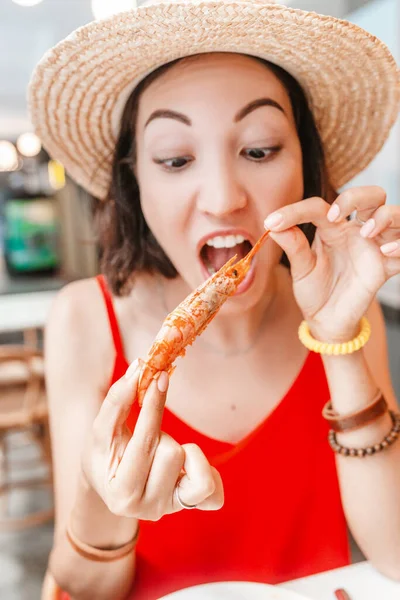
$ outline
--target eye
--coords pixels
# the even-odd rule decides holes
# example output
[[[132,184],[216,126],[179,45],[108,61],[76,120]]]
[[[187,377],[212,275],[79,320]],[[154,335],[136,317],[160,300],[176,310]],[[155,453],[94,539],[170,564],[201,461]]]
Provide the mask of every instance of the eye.
[[[176,171],[181,170],[189,164],[193,159],[187,156],[186,157],[182,156],[183,157],[175,157],[167,159],[154,159],[154,163],[162,165],[163,168],[168,171]]]
[[[264,148],[247,148],[242,151],[246,157],[255,162],[262,162],[269,159],[278,152],[281,148],[279,145],[274,147]]]

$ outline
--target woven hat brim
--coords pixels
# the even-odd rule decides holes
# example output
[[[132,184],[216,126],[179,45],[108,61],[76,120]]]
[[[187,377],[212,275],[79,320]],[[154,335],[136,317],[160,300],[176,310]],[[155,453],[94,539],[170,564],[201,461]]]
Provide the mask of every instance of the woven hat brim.
[[[346,21],[278,5],[243,2],[210,2],[148,5],[81,27],[45,55],[34,71],[28,89],[28,101],[30,116],[36,132],[49,154],[63,163],[67,171],[76,182],[100,199],[106,198],[111,178],[111,163],[124,102],[135,85],[154,69],[177,58],[208,52],[231,52],[257,56],[278,64],[294,76],[306,92],[325,150],[328,172],[333,187],[340,188],[368,165],[382,147],[398,115],[400,104],[400,71],[386,45],[364,30]]]

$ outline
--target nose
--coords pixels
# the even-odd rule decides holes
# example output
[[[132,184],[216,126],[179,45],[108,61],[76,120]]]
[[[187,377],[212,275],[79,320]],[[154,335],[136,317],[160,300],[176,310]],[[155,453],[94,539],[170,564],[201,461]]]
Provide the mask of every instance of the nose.
[[[197,200],[197,207],[202,212],[217,217],[222,217],[240,210],[244,208],[247,204],[247,195],[244,187],[238,179],[235,169],[230,166],[228,160],[224,161],[214,161],[212,167],[207,168],[206,173],[202,181]]]

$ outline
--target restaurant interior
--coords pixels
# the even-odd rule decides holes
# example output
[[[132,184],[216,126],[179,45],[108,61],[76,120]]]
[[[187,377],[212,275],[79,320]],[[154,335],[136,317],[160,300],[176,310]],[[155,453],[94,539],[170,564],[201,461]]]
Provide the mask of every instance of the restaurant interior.
[[[62,164],[50,157],[33,131],[26,105],[26,88],[34,66],[46,51],[76,28],[89,22],[132,7],[134,0],[0,0],[0,222],[0,596],[1,600],[35,600],[40,598],[41,585],[53,539],[53,497],[51,455],[43,361],[43,339],[46,320],[54,298],[61,288],[72,281],[96,275],[99,271],[99,254],[92,220],[93,198],[72,180]],[[360,25],[384,41],[400,63],[400,0],[293,0],[284,2],[288,6],[335,16]],[[386,189],[389,204],[400,204],[400,138],[398,122],[375,160],[350,185],[378,184]],[[400,398],[400,275],[384,284],[378,295],[385,316],[391,373],[397,397]],[[365,558],[353,543],[353,562],[362,562]]]

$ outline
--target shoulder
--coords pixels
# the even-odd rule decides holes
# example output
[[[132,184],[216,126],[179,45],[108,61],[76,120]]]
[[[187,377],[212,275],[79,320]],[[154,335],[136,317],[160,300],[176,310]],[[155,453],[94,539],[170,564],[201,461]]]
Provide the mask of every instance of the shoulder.
[[[99,303],[100,298],[99,287],[95,278],[85,279],[72,282],[63,287],[57,294],[53,303],[50,315],[50,324],[61,317],[63,321],[68,321],[68,325],[76,326],[82,318],[90,318],[91,310],[89,309],[90,305]]]
[[[91,278],[75,281],[68,284],[61,289],[56,296],[52,306],[46,328],[47,335],[49,335],[54,331],[61,336],[60,342],[64,345],[69,342],[79,342],[79,344],[87,344],[91,338],[91,334],[96,331],[97,335],[96,340],[102,332],[106,332],[107,318],[104,303],[98,284],[95,278]]]
[[[371,325],[371,336],[369,341],[364,348],[364,354],[369,368],[376,383],[381,389],[385,396],[391,408],[396,409],[398,405],[396,399],[391,378],[388,347],[387,342],[386,325],[382,309],[378,300],[376,298],[371,304],[367,312],[367,316]]]
[[[107,376],[111,374],[113,363],[113,348],[105,305],[99,286],[95,278],[90,278],[76,281],[68,284],[60,290],[56,296],[51,309],[45,331],[45,352],[48,371],[55,372],[62,368],[64,372],[70,371],[71,375],[83,371],[87,380],[99,377],[98,373],[107,374],[102,376],[105,380],[101,383],[107,385]]]

